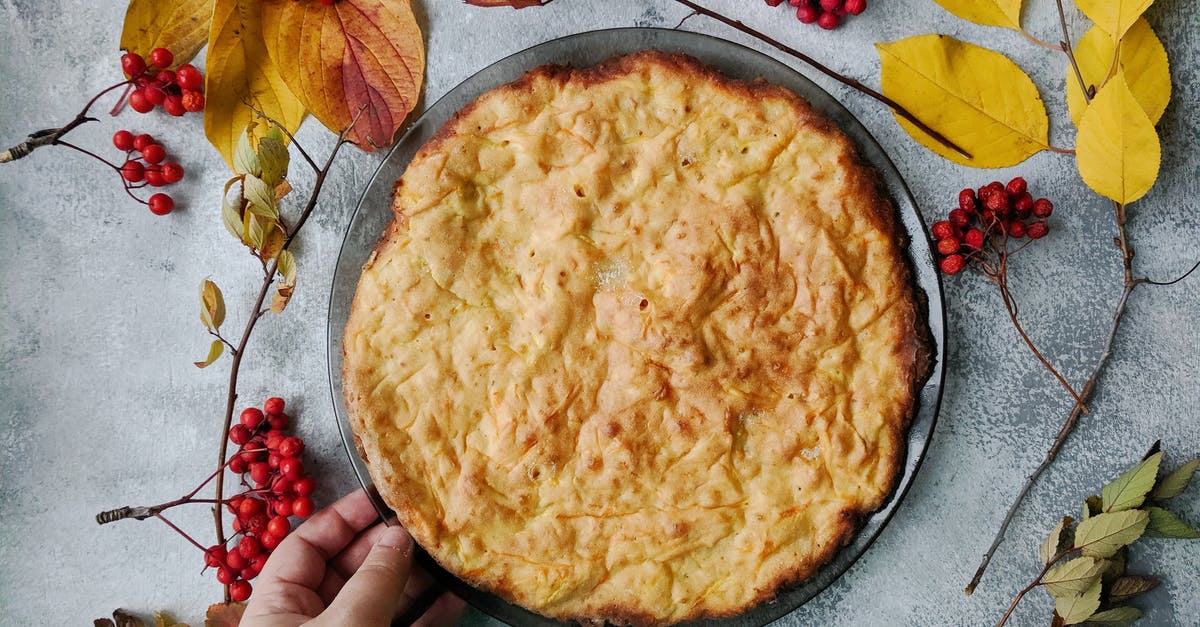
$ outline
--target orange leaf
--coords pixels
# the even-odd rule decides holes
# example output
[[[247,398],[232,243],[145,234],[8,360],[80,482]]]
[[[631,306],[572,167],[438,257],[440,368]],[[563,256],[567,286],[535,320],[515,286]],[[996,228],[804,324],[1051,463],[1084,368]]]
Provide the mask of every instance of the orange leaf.
[[[212,605],[207,609],[205,627],[237,627],[246,608],[246,605],[241,603],[221,603]]]
[[[360,110],[364,112],[348,137],[364,150],[390,145],[396,132],[417,102],[424,75],[425,53],[422,35],[408,0],[343,0],[329,6],[291,0],[265,0],[262,4],[265,44],[285,82],[312,114],[331,130],[339,132],[349,127]]]
[[[509,6],[518,9],[540,6],[547,4],[551,0],[464,0],[467,4],[480,7],[492,7]]]

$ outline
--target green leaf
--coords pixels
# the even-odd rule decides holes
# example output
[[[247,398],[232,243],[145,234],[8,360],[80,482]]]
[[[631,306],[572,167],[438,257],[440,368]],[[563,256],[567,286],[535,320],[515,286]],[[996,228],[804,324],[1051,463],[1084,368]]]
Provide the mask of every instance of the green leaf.
[[[1055,612],[1063,618],[1064,624],[1068,625],[1077,624],[1089,619],[1099,608],[1102,583],[1097,579],[1088,589],[1081,594],[1057,597],[1055,605]]]
[[[1151,498],[1155,500],[1163,500],[1172,498],[1180,494],[1188,485],[1193,475],[1200,466],[1200,458],[1189,461],[1161,479],[1151,494]]]
[[[1083,518],[1080,520],[1086,520],[1102,512],[1102,503],[1100,497],[1095,495],[1086,498],[1083,507]]]
[[[243,194],[248,203],[247,209],[255,214],[274,222],[279,220],[279,215],[273,187],[258,177],[246,174],[243,178]]]
[[[1194,529],[1184,521],[1180,519],[1172,513],[1160,507],[1148,507],[1144,510],[1149,514],[1149,522],[1144,533],[1150,537],[1177,539],[1191,539],[1200,538],[1200,532]]]
[[[261,177],[270,187],[275,187],[282,183],[287,174],[290,158],[283,136],[277,127],[272,126],[265,137],[259,140],[257,154],[257,160],[261,169]]]
[[[1102,513],[1079,523],[1076,529],[1074,543],[1075,548],[1080,548],[1085,556],[1105,558],[1111,557],[1117,550],[1137,540],[1145,530],[1149,520],[1148,514],[1141,510],[1127,510],[1119,512]]]
[[[1159,581],[1155,577],[1134,575],[1121,577],[1114,581],[1109,591],[1109,602],[1116,604],[1122,603],[1151,590],[1159,585]]]
[[[1141,506],[1144,502],[1146,496],[1154,486],[1162,456],[1162,452],[1157,452],[1134,467],[1103,488],[1101,497],[1104,512],[1117,512],[1131,509]]]
[[[295,284],[296,278],[296,267],[294,255],[290,251],[284,250],[279,253],[277,261],[277,270],[283,278],[285,283]]]
[[[217,285],[208,279],[203,279],[200,288],[200,295],[202,304],[201,317],[202,323],[211,330],[218,330],[225,319],[225,307],[222,294]]]
[[[193,362],[197,367],[203,369],[215,362],[223,354],[224,348],[224,343],[218,339],[213,341],[210,347],[207,358],[203,361]]]
[[[1138,609],[1134,607],[1125,606],[1110,609],[1096,613],[1087,619],[1089,623],[1093,623],[1111,625],[1127,625],[1132,623],[1141,618],[1142,612]]]
[[[1074,521],[1071,517],[1066,516],[1056,525],[1041,545],[1039,549],[1040,559],[1044,565],[1050,564],[1054,556],[1058,554],[1063,543],[1063,530]]]
[[[242,206],[244,201],[239,193],[235,201],[230,199],[230,191],[234,185],[240,182],[240,177],[234,177],[227,182],[222,197],[222,205],[221,210],[223,223],[229,233],[240,241],[244,241],[244,227],[242,217]]]
[[[262,170],[257,153],[252,143],[251,131],[257,124],[252,122],[243,132],[239,138],[234,150],[233,161],[233,168],[236,173],[243,175],[250,175],[257,176],[261,174]]]
[[[1094,559],[1090,557],[1078,557],[1052,568],[1041,580],[1051,595],[1057,597],[1081,594],[1091,588],[1094,583],[1098,581],[1104,566],[1103,562]]]

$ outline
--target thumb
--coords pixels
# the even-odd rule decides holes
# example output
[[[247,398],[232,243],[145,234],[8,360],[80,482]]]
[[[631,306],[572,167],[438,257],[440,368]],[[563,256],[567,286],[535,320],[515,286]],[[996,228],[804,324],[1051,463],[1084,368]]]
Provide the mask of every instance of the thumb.
[[[368,626],[390,626],[410,573],[412,558],[413,539],[401,526],[396,525],[388,528],[370,551],[359,569],[347,582],[330,605],[326,614],[340,619],[337,624],[350,624]]]

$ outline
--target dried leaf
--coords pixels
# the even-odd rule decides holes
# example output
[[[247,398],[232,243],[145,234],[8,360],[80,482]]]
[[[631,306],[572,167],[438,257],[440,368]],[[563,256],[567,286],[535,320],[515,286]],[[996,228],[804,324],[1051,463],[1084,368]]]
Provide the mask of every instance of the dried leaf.
[[[417,103],[424,75],[425,61],[424,41],[408,0],[345,0],[326,6],[288,0],[262,0],[262,13],[266,46],[279,69],[283,79],[309,110],[329,129],[339,132],[349,127],[359,111],[365,107],[362,117],[348,135],[364,151],[390,145],[396,132]]]
[[[883,92],[926,123],[974,156],[969,160],[941,144],[898,116],[897,120],[907,133],[927,148],[954,162],[981,168],[1012,166],[1047,148],[1049,122],[1042,100],[1032,80],[1013,62],[999,53],[943,35],[923,35],[877,46],[881,57]]]
[[[160,47],[170,50],[174,56],[174,68],[190,62],[208,39],[208,29],[213,13],[214,0],[179,0],[168,2],[157,0],[130,0],[126,13],[120,44],[121,49],[147,56],[151,50]]]
[[[260,256],[265,260],[273,259],[281,252],[286,236],[278,222],[266,229],[260,248]]]
[[[144,627],[144,621],[137,617],[122,609],[118,609],[113,612],[113,618],[117,627]]]
[[[1065,627],[1065,621],[1055,611],[1052,615],[1051,627]]]
[[[1151,590],[1158,586],[1159,582],[1156,578],[1147,576],[1123,576],[1114,581],[1110,589],[1109,596],[1109,602],[1116,604],[1122,603]]]
[[[245,604],[237,603],[224,603],[211,605],[208,609],[206,614],[205,627],[237,627],[246,608]]]
[[[541,6],[548,4],[550,0],[464,0],[466,4],[481,7],[489,8],[507,6],[518,9]]]
[[[287,174],[290,161],[290,156],[283,136],[277,127],[272,127],[263,138],[259,140],[257,148],[257,158],[261,168],[259,175],[270,186],[277,187],[286,182],[285,178]]]
[[[242,175],[248,174],[257,176],[261,174],[261,165],[259,164],[257,152],[254,147],[252,141],[254,129],[259,125],[255,122],[250,122],[238,138],[233,154],[232,167],[235,173]]]
[[[209,140],[230,166],[234,167],[233,159],[240,135],[250,126],[254,137],[264,137],[271,125],[260,120],[246,104],[251,105],[283,124],[289,131],[296,131],[305,115],[305,109],[281,77],[279,69],[273,64],[263,44],[262,15],[257,0],[216,0],[207,56],[205,132]],[[310,3],[302,3],[305,11]]]
[[[243,175],[242,189],[244,198],[248,201],[247,210],[272,222],[279,221],[279,213],[276,201],[274,189],[263,180],[251,174]]]
[[[1123,70],[1135,98],[1152,122],[1157,123],[1165,110],[1170,99],[1172,90],[1169,62],[1165,48],[1145,18],[1138,20],[1121,41],[1118,67]],[[1099,28],[1093,27],[1079,41],[1073,52],[1085,83],[1098,89],[1107,79],[1113,64],[1115,45],[1111,37]],[[1067,101],[1073,121],[1078,124],[1088,105],[1073,68],[1067,64]]]
[[[934,0],[938,4],[957,17],[982,25],[1004,27],[1020,30],[1020,19],[1022,0]]]
[[[115,627],[115,623],[111,619],[107,618],[99,618],[93,620],[94,627]]]
[[[1124,575],[1127,567],[1127,559],[1128,547],[1123,547],[1114,553],[1111,558],[1100,560],[1103,564],[1102,577],[1102,581],[1106,583],[1110,582]]]
[[[1079,523],[1076,529],[1074,542],[1075,548],[1080,548],[1085,556],[1109,558],[1119,549],[1135,541],[1141,536],[1149,522],[1149,515],[1143,510],[1126,510],[1120,512],[1102,513]]]
[[[186,624],[177,622],[170,614],[161,611],[159,612],[155,612],[155,627],[190,627]]]
[[[276,288],[270,308],[272,312],[277,314],[283,312],[294,292],[294,285],[284,284],[280,284]]]
[[[1039,551],[1040,559],[1044,565],[1050,564],[1052,560],[1059,552],[1064,540],[1063,533],[1065,528],[1073,522],[1072,518],[1068,516],[1063,518],[1052,530],[1048,536],[1040,546]]]
[[[214,330],[219,329],[225,318],[225,306],[222,293],[218,286],[209,279],[203,279],[200,288],[200,296],[202,305],[201,316],[202,323],[208,328]]]
[[[1151,498],[1155,500],[1164,500],[1172,498],[1182,493],[1186,488],[1195,472],[1200,466],[1200,459],[1193,459],[1162,478],[1151,494]]]
[[[1126,606],[1124,607],[1117,607],[1093,614],[1088,620],[1089,623],[1112,625],[1127,625],[1131,624],[1142,617],[1142,613],[1138,608]]]
[[[1154,0],[1075,0],[1076,4],[1083,13],[1099,27],[1116,39],[1120,39],[1149,7]]]
[[[240,198],[236,203],[232,202],[227,199],[223,199],[222,206],[222,220],[229,233],[240,241],[244,241],[244,227],[242,219],[241,210],[242,202]]]
[[[1118,73],[1097,95],[1080,119],[1076,143],[1078,169],[1085,183],[1096,192],[1117,202],[1127,204],[1139,199],[1149,191],[1157,178],[1161,156],[1159,139],[1152,123],[1132,93],[1122,71]]]
[[[224,344],[219,340],[213,340],[207,356],[204,361],[193,362],[197,367],[202,369],[207,367],[217,361],[223,353],[224,349]]]
[[[1102,585],[1100,581],[1096,580],[1093,585],[1081,594],[1057,597],[1055,604],[1055,612],[1062,617],[1065,625],[1077,624],[1086,620],[1098,610],[1100,603],[1100,597]]]
[[[274,195],[277,202],[281,200],[289,194],[290,194],[293,189],[289,182],[285,178],[274,187]]]
[[[1059,597],[1080,594],[1089,589],[1098,580],[1104,567],[1103,563],[1090,557],[1078,557],[1054,567],[1044,576],[1042,580],[1047,590],[1052,596]]]
[[[1138,507],[1144,503],[1146,496],[1154,486],[1162,456],[1162,452],[1157,452],[1135,466],[1104,487],[1101,495],[1103,511],[1108,512],[1121,511]]]
[[[284,282],[294,285],[296,281],[296,265],[294,255],[289,251],[281,251],[278,256],[277,263],[277,269],[279,273],[283,278]]]
[[[1200,538],[1200,532],[1195,529],[1172,513],[1162,508],[1153,506],[1145,508],[1149,518],[1149,522],[1145,531],[1145,535],[1152,537],[1176,539],[1191,539]]]

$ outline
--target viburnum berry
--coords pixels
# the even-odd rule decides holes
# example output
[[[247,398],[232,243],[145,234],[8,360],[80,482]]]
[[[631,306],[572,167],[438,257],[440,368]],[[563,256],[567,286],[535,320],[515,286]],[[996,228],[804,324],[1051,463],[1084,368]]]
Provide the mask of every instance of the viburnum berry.
[[[968,213],[960,208],[952,210],[949,214],[949,221],[956,227],[962,228],[968,225],[970,221],[970,217]]]
[[[161,145],[157,144],[151,144],[143,149],[141,152],[142,159],[149,164],[159,164],[165,159],[166,155],[165,151]]]
[[[143,90],[136,89],[129,94],[128,99],[129,106],[139,113],[147,113],[153,110],[155,105],[148,100]]]
[[[1028,224],[1026,231],[1026,235],[1032,239],[1039,239],[1048,234],[1049,229],[1047,223],[1043,221],[1035,221]]]
[[[273,508],[276,514],[280,516],[289,516],[293,515],[293,499],[285,498],[280,498],[274,503]]]
[[[948,221],[939,221],[932,226],[931,231],[935,239],[941,240],[954,235],[955,233],[954,227],[952,223]]]
[[[183,116],[187,111],[180,95],[170,94],[166,98],[162,104],[163,109],[169,114],[176,117]]]
[[[299,496],[292,502],[293,514],[302,518],[306,518],[312,515],[315,509],[315,505],[312,500],[312,499],[306,496]]]
[[[170,162],[166,162],[161,165],[162,176],[166,183],[171,184],[179,182],[184,176],[184,169],[178,163]]]
[[[141,92],[149,103],[155,106],[159,106],[163,104],[167,97],[166,91],[158,85],[152,85],[148,85],[141,90]]]
[[[958,254],[953,254],[943,258],[939,263],[942,272],[948,275],[952,275],[962,271],[965,266],[965,260],[963,256]]]
[[[274,414],[282,414],[285,408],[285,401],[280,397],[270,397],[264,402],[263,409],[264,412],[269,415]]]
[[[1013,220],[1008,223],[1006,231],[1010,237],[1021,238],[1025,237],[1027,228],[1025,223],[1019,220]]]
[[[249,463],[239,455],[229,460],[228,467],[232,472],[240,474],[246,472],[248,469]]]
[[[975,191],[970,187],[959,192],[959,208],[968,213],[971,214],[975,213],[978,207]]]
[[[227,554],[227,552],[224,546],[214,545],[208,548],[205,552],[205,562],[207,567],[219,567],[223,565]]]
[[[782,4],[783,0],[766,0],[767,5],[772,7],[776,7]]]
[[[181,97],[181,102],[185,110],[189,112],[199,112],[204,110],[205,104],[205,98],[202,93],[192,90],[185,90]]]
[[[230,570],[234,572],[238,572],[248,564],[248,560],[243,556],[239,550],[229,550],[227,553],[225,563]]]
[[[1031,194],[1024,191],[1016,200],[1013,204],[1017,217],[1022,220],[1026,219],[1031,215],[1034,205],[1034,201]]]
[[[164,87],[174,84],[176,81],[176,73],[171,70],[162,70],[155,74],[155,79]]]
[[[867,3],[866,0],[845,0],[843,7],[842,7],[845,12],[853,15],[859,15],[865,11],[867,7]]]
[[[133,143],[134,150],[143,151],[147,146],[158,143],[150,134],[140,134],[134,138]]]
[[[239,603],[244,602],[249,599],[252,593],[252,585],[247,581],[240,580],[233,582],[230,586],[230,598],[234,601]]]
[[[149,61],[154,67],[161,68],[169,68],[172,64],[174,60],[174,54],[168,49],[159,47],[152,50],[149,55]]]
[[[301,496],[307,496],[311,494],[315,491],[315,480],[310,477],[305,477],[294,481],[293,488],[296,493]]]
[[[286,414],[281,413],[279,414],[269,414],[267,418],[271,428],[277,430],[282,430],[287,429],[291,418]]]
[[[239,445],[244,445],[251,439],[251,430],[243,424],[232,425],[229,434],[229,438],[232,443]]]
[[[262,553],[262,546],[258,538],[254,536],[244,536],[236,548],[240,554],[248,560]]]
[[[112,140],[114,145],[118,150],[129,151],[133,149],[134,136],[129,130],[120,130],[113,134]]]
[[[270,521],[267,528],[267,532],[281,538],[287,536],[291,529],[290,523],[286,517],[280,516],[275,516]]]
[[[255,407],[248,407],[242,411],[239,417],[240,423],[249,429],[255,429],[259,427],[265,419],[263,412]]]
[[[937,245],[938,252],[943,255],[949,255],[959,252],[962,243],[956,238],[952,236],[940,240]]]
[[[984,240],[983,232],[977,228],[972,228],[965,233],[964,244],[970,248],[976,250],[982,249]]]
[[[162,176],[161,169],[159,165],[150,165],[145,167],[145,180],[147,184],[153,187],[160,187],[165,185],[166,183]]]
[[[841,8],[842,0],[819,0],[818,3],[823,10],[828,12],[832,12],[836,11]]]
[[[232,569],[227,566],[221,566],[217,568],[216,574],[216,578],[220,583],[228,585],[234,583],[237,579],[234,569]]]
[[[297,437],[288,437],[281,442],[279,446],[279,454],[285,457],[297,457],[303,453],[304,449],[304,444],[303,440]]]
[[[1040,218],[1047,218],[1052,214],[1054,207],[1052,202],[1044,198],[1036,200],[1033,206],[1033,214]]]
[[[264,462],[257,462],[250,464],[249,473],[252,480],[257,483],[262,484],[266,483],[270,478],[272,470],[268,464]]]
[[[294,481],[303,477],[303,465],[300,459],[293,457],[284,457],[279,464],[279,470],[282,475],[289,479]]]
[[[139,161],[127,161],[120,169],[122,177],[127,181],[134,183],[141,182],[144,177],[144,167]]]
[[[185,64],[178,69],[175,74],[176,82],[182,90],[200,91],[203,87],[203,75],[193,64]]]
[[[808,24],[815,23],[818,19],[821,13],[818,9],[810,5],[805,4],[798,7],[796,15],[798,20],[803,23]]]
[[[263,548],[268,551],[273,551],[282,541],[281,537],[271,533],[267,532],[261,534],[260,538]]]
[[[985,207],[995,212],[1003,212],[1008,209],[1009,199],[1007,192],[1003,190],[993,190],[989,192],[984,200]]]
[[[146,62],[142,56],[138,54],[129,52],[122,55],[121,60],[122,69],[128,77],[133,78],[140,76],[145,72],[147,66]]]
[[[174,202],[171,196],[163,193],[156,193],[150,197],[148,204],[150,211],[156,215],[165,215],[170,213],[174,207]]]
[[[827,11],[823,13],[817,18],[817,25],[826,30],[832,30],[837,28],[840,22],[838,15],[834,12]]]
[[[1006,189],[1010,196],[1014,197],[1018,197],[1027,192],[1027,181],[1021,177],[1015,177],[1007,184]]]
[[[254,578],[259,574],[261,569],[255,567],[253,562],[245,568],[240,572],[240,576],[242,580],[248,581]]]

